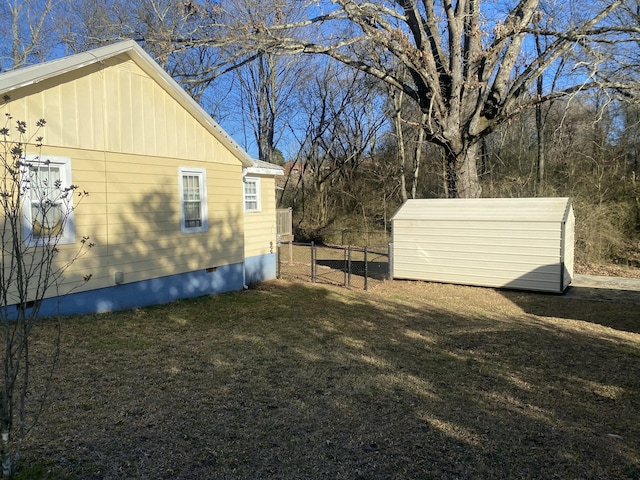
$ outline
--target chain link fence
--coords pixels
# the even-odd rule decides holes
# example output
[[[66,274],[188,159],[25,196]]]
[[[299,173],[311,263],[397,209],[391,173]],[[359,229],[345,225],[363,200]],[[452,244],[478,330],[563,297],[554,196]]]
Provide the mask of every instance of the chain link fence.
[[[386,246],[391,240],[391,233],[385,230],[375,230],[370,229],[366,230],[352,229],[347,228],[343,229],[322,229],[322,236],[324,244],[345,246],[350,245],[382,245]]]
[[[313,243],[291,243],[278,243],[277,254],[277,278],[294,279],[336,285],[367,290],[376,284],[391,278],[391,245],[384,247],[366,247],[317,245]]]

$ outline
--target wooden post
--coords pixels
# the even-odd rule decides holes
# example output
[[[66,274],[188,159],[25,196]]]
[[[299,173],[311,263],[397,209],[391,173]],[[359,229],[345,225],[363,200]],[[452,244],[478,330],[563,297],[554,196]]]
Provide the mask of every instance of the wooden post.
[[[289,265],[291,265],[294,263],[293,260],[293,241],[290,241],[289,244]]]

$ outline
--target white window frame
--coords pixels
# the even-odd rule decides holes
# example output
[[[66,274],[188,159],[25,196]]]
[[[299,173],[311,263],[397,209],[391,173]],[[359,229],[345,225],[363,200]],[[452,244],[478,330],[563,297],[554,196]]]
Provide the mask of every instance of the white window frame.
[[[208,231],[208,206],[207,197],[206,174],[206,169],[202,168],[183,167],[179,167],[178,183],[179,187],[180,205],[180,227],[182,233],[195,233]],[[185,199],[185,193],[183,185],[183,178],[186,176],[194,176],[198,178],[201,226],[191,227],[186,226]]]
[[[22,196],[23,237],[27,246],[33,246],[49,244],[75,244],[75,227],[73,201],[74,191],[70,190],[65,194],[61,192],[52,200],[62,205],[63,211],[63,227],[60,233],[50,233],[42,236],[34,234],[34,222],[32,208],[33,203],[31,181],[31,168],[35,166],[40,167],[50,165],[59,167],[60,173],[60,187],[56,189],[56,192],[72,186],[72,177],[71,158],[46,155],[40,156],[31,154],[25,156],[21,171],[23,186],[21,190]]]
[[[244,212],[261,212],[261,179],[258,177],[253,177],[247,176],[243,178],[243,194]],[[249,182],[255,184],[255,188],[256,190],[255,194],[248,194],[246,189]],[[247,208],[247,201],[251,201],[256,203],[256,208]],[[255,196],[255,200],[251,198]]]

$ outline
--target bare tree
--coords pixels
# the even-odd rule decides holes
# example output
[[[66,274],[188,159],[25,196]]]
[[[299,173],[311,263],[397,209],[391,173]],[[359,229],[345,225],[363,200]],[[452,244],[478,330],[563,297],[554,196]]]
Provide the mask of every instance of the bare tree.
[[[0,225],[0,320],[4,350],[0,357],[2,377],[0,377],[0,448],[3,476],[12,475],[19,442],[34,424],[27,424],[27,394],[29,390],[29,372],[32,360],[30,354],[30,335],[38,320],[41,304],[46,297],[61,293],[65,270],[92,246],[87,237],[83,237],[78,248],[61,256],[60,245],[75,207],[87,193],[78,191],[77,186],[64,184],[59,170],[37,154],[42,139],[38,134],[46,122],[39,120],[35,134],[28,134],[27,125],[8,116],[6,125],[0,129],[0,214],[2,218]],[[29,147],[35,152],[26,152]]]
[[[614,41],[604,41],[598,44],[598,56],[600,60],[600,67],[596,73],[598,78],[606,85],[611,87],[609,93],[616,94],[616,98],[631,103],[637,103],[640,98],[638,90],[639,85],[638,76],[640,69],[640,0],[626,0],[616,12],[609,22],[611,29],[618,33]],[[628,89],[629,84],[636,88]]]
[[[4,69],[8,70],[18,68],[30,64],[44,61],[52,49],[60,43],[52,26],[52,18],[57,2],[53,0],[7,0],[0,5],[0,27],[5,34],[0,51],[0,70]]]
[[[421,112],[417,113],[404,101],[405,97],[404,92],[388,86],[387,91],[391,105],[390,115],[393,123],[393,129],[396,139],[398,160],[400,168],[401,195],[404,201],[410,198],[418,198],[418,192],[423,161],[425,129],[421,127],[428,121],[427,115]]]
[[[388,92],[391,106],[389,114],[393,123],[393,130],[395,137],[397,149],[397,159],[399,167],[400,194],[404,203],[408,200],[406,176],[407,168],[407,155],[405,147],[404,123],[402,115],[403,109],[403,100],[404,96],[403,92],[390,86]]]
[[[296,159],[303,172],[296,187],[300,197],[302,218],[315,228],[321,228],[330,223],[329,213],[340,198],[332,193],[331,188],[341,180],[348,182],[352,172],[368,159],[376,147],[382,129],[387,120],[382,113],[382,95],[375,82],[358,72],[350,71],[333,62],[317,62],[315,66],[317,73],[312,79],[304,92],[300,92],[299,103],[301,110],[298,120],[300,129],[305,129],[301,135],[295,130],[300,146]]]
[[[253,61],[234,71],[233,75],[237,80],[238,92],[233,96],[238,102],[233,102],[227,108],[233,108],[236,116],[240,112],[246,116],[258,148],[258,159],[272,163],[279,162],[277,145],[286,130],[286,123],[295,114],[294,110],[297,89],[302,88],[301,82],[306,78],[306,74],[302,70],[302,65],[297,58],[276,55],[271,53],[265,53]]]
[[[257,50],[255,57],[245,61],[244,40],[224,49],[227,53],[227,58],[239,60],[239,67],[232,72],[238,88],[235,97],[239,102],[230,104],[237,116],[240,111],[249,124],[257,145],[259,159],[273,164],[276,160],[277,144],[284,132],[287,119],[296,113],[292,111],[296,91],[308,75],[303,70],[303,65],[299,58],[281,55],[277,52]],[[284,22],[296,21],[301,14],[294,3],[277,0],[260,1],[254,0],[231,0],[225,3],[225,18],[233,19],[232,23],[238,25],[254,25],[263,24],[268,26]],[[288,36],[296,33],[286,31]]]
[[[602,81],[592,76],[597,51],[593,42],[606,39],[617,30],[605,21],[625,1],[591,2],[551,22],[538,22],[544,13],[540,8],[540,0],[523,0],[506,5],[478,0],[397,0],[392,2],[376,1],[336,0],[330,3],[321,2],[309,10],[308,20],[295,25],[280,25],[281,29],[306,26],[315,37],[302,41],[298,38],[288,38],[284,41],[274,27],[249,26],[252,41],[293,52],[327,55],[356,69],[361,70],[401,90],[418,104],[428,118],[424,126],[425,140],[443,148],[447,163],[448,195],[452,197],[475,197],[481,194],[476,163],[481,139],[521,111],[553,98],[570,95],[577,91],[602,86]],[[583,73],[566,79],[562,89],[537,95],[530,95],[535,81],[569,52],[580,55],[574,66]],[[536,34],[547,39],[541,52],[528,47]],[[401,65],[410,73],[405,79],[396,65]],[[380,64],[379,58],[388,58],[388,62]],[[547,28],[535,28],[540,24]]]
[[[283,117],[297,74],[296,60],[255,48],[255,43],[248,44],[240,33],[246,30],[246,25],[267,24],[286,20],[293,21],[298,11],[290,3],[282,1],[231,0],[219,3],[176,0],[143,0],[133,3],[123,0],[112,0],[105,2],[82,0],[70,13],[65,29],[65,35],[71,50],[80,51],[122,39],[136,39],[154,58],[191,96],[220,121],[246,116],[257,142],[259,157],[263,160],[271,161],[284,122]]]

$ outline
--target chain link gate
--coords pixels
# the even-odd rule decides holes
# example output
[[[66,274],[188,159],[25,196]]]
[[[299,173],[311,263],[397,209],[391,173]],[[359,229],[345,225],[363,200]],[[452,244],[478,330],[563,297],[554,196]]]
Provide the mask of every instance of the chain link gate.
[[[287,278],[343,286],[350,288],[361,288],[367,291],[372,284],[378,283],[391,278],[391,243],[384,247],[328,246],[312,243],[288,243],[278,243],[277,250],[277,278]]]

